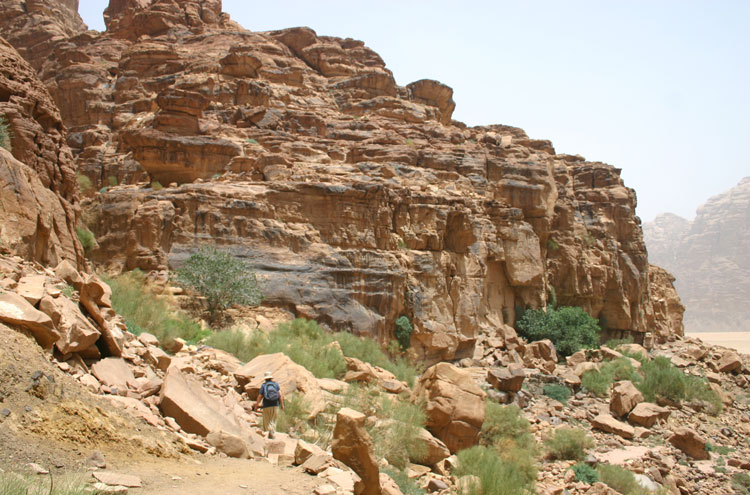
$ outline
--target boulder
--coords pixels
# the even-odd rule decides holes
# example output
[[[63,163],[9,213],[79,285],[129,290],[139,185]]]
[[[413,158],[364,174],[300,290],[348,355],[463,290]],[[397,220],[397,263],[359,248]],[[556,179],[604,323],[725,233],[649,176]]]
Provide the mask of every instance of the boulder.
[[[649,359],[649,355],[647,350],[642,346],[638,344],[630,343],[632,344],[623,344],[619,345],[616,349],[622,353],[625,353],[633,355],[640,355],[645,359]]]
[[[488,382],[497,390],[509,392],[517,392],[522,389],[523,382],[526,376],[522,365],[514,363],[505,368],[488,369],[487,377]]]
[[[224,431],[215,431],[210,433],[206,437],[206,441],[220,452],[225,453],[228,457],[246,459],[250,457],[247,445],[241,437]]]
[[[415,454],[410,456],[410,461],[413,463],[428,466],[432,466],[443,460],[451,455],[450,451],[442,441],[434,437],[428,430],[420,427],[417,437],[413,440],[416,444]]]
[[[124,391],[128,389],[129,384],[135,384],[135,378],[131,369],[125,361],[121,358],[110,357],[98,361],[91,366],[91,371],[101,384]]]
[[[725,351],[722,355],[717,365],[718,371],[726,373],[737,371],[742,368],[742,364],[741,360],[739,356],[736,352],[732,351]]]
[[[6,323],[19,326],[31,332],[41,347],[48,350],[60,338],[60,334],[54,327],[52,319],[46,314],[36,309],[24,298],[17,294],[8,292],[0,293],[0,322]]]
[[[235,435],[240,435],[240,427],[228,411],[223,410],[220,401],[207,393],[199,382],[182,374],[178,369],[172,367],[167,372],[160,393],[160,402],[159,406],[163,414],[174,418],[184,431],[206,437],[210,432],[220,431]]]
[[[271,354],[258,356],[234,373],[235,378],[240,386],[249,396],[251,400],[256,400],[260,387],[264,380],[263,376],[266,371],[272,371],[274,381],[279,383],[283,395],[288,398],[292,392],[303,394],[309,408],[309,416],[311,420],[325,409],[325,403],[321,389],[315,377],[305,368],[295,363],[288,357],[282,353]]]
[[[486,394],[475,382],[471,374],[448,363],[438,363],[427,370],[420,378],[412,395],[412,402],[424,401],[426,406],[427,428],[434,435],[445,443],[449,450],[453,453],[476,444],[484,419],[484,402]]]
[[[566,358],[566,363],[568,367],[575,369],[576,366],[586,361],[586,354],[585,350],[580,350],[575,353],[567,357]]]
[[[149,364],[153,367],[163,371],[167,371],[171,363],[171,357],[165,353],[162,349],[149,345],[146,350],[142,357]]]
[[[326,452],[315,444],[311,444],[302,440],[299,440],[296,445],[295,452],[295,464],[299,465],[303,464],[311,458],[316,455],[325,456]]]
[[[615,384],[610,401],[610,410],[613,415],[617,417],[621,417],[627,415],[636,405],[644,400],[643,395],[635,387],[631,381],[623,380]]]
[[[674,431],[672,436],[667,440],[674,446],[692,458],[699,460],[709,459],[710,455],[706,448],[706,439],[701,436],[692,429],[684,427],[680,427]]]
[[[83,283],[83,279],[71,262],[67,260],[62,260],[57,266],[54,271],[56,276],[57,276],[76,289],[80,291],[80,289]]]
[[[652,403],[642,402],[635,406],[635,408],[628,414],[628,421],[634,424],[649,428],[653,426],[658,419],[667,419],[670,414],[670,410]]]
[[[600,430],[618,435],[626,439],[633,439],[635,432],[634,428],[626,423],[619,421],[609,414],[600,414],[591,420],[592,427],[600,429]]]
[[[576,365],[574,372],[579,378],[585,373],[589,371],[599,371],[599,365],[596,363],[586,361],[588,362],[583,362]]]
[[[16,289],[17,294],[25,298],[32,306],[36,306],[44,295],[46,276],[42,274],[35,274],[22,277],[18,282]]]
[[[76,303],[64,296],[55,298],[46,295],[40,300],[39,309],[50,317],[61,337],[54,343],[61,354],[66,354],[84,351],[93,345],[101,335],[98,329],[85,317]]]
[[[343,408],[337,414],[337,419],[333,434],[332,451],[334,458],[348,466],[362,479],[355,484],[355,493],[366,495],[380,495],[381,491],[378,466],[374,456],[372,442],[365,428],[365,415],[348,408]]]

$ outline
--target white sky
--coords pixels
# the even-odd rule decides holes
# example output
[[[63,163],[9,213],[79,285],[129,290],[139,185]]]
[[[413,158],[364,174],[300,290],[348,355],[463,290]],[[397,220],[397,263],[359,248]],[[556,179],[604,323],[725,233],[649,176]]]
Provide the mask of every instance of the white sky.
[[[645,222],[668,210],[689,219],[708,197],[735,186],[742,177],[750,176],[750,94],[750,0],[572,0],[490,1],[384,0],[376,3],[333,0],[268,2],[224,0],[222,9],[245,28],[260,31],[307,25],[319,34],[360,39],[381,55],[401,86],[422,78],[436,79],[452,87],[457,107],[453,117],[470,125],[498,123],[521,127],[533,138],[550,139],[558,152],[577,154],[620,167],[626,184],[638,191],[638,213]],[[80,0],[80,13],[91,29],[103,30],[102,14],[108,0]]]

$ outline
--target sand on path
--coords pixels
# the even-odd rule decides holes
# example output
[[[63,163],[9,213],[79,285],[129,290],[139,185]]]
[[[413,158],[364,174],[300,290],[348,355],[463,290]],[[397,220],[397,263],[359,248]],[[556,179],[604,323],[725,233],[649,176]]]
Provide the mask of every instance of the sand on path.
[[[686,334],[686,337],[697,338],[709,344],[718,345],[734,349],[745,354],[750,354],[750,332],[694,332]]]

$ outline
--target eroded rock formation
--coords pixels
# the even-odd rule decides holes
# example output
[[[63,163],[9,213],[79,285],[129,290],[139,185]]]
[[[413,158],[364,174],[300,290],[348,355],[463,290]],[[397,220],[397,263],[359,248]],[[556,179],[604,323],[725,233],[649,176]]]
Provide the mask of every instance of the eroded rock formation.
[[[266,303],[291,309],[295,314],[385,341],[392,338],[393,320],[404,314],[415,324],[412,345],[427,362],[471,356],[478,335],[501,338],[514,322],[517,307],[543,307],[553,289],[559,304],[581,306],[602,322],[612,336],[631,332],[639,341],[648,332],[670,327],[674,317],[654,310],[649,268],[632,190],[624,186],[618,169],[575,156],[556,154],[550,142],[531,139],[520,129],[501,125],[471,128],[450,119],[455,105],[450,87],[429,79],[399,87],[382,59],[360,41],[322,36],[305,27],[257,34],[244,30],[220,12],[220,2],[189,0],[113,0],[106,12],[107,33],[84,32],[54,44],[54,57],[35,63],[69,126],[68,140],[82,172],[98,187],[121,184],[87,203],[87,219],[100,244],[90,258],[117,269],[178,267],[201,243],[215,242],[254,263],[265,284]],[[169,188],[147,187],[152,180]]]
[[[750,177],[742,179],[734,188],[712,197],[698,209],[695,220],[691,222],[673,214],[658,215],[654,221],[643,225],[651,260],[670,271],[676,278],[675,284],[686,307],[685,326],[687,331],[749,331],[750,312],[748,308],[750,288],[750,208]]]

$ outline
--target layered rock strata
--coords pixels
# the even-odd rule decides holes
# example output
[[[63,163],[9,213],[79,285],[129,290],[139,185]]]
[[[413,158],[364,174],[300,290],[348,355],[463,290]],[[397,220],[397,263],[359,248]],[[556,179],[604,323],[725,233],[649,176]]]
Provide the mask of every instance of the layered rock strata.
[[[455,105],[450,87],[430,79],[399,86],[381,58],[360,41],[322,36],[305,27],[262,33],[247,32],[221,13],[218,1],[113,1],[106,12],[107,33],[81,33],[55,45],[53,58],[37,64],[70,129],[67,139],[94,188],[122,184],[89,200],[86,217],[100,244],[90,258],[115,269],[178,267],[201,243],[216,243],[253,263],[265,282],[266,303],[288,308],[298,315],[385,341],[392,339],[393,321],[404,314],[415,324],[412,345],[427,362],[472,356],[478,336],[502,338],[519,308],[544,306],[553,290],[559,304],[581,306],[601,321],[611,336],[631,333],[640,341],[646,333],[670,327],[675,317],[655,312],[647,257],[635,208],[635,192],[623,185],[618,168],[555,152],[550,142],[531,139],[520,129],[501,125],[471,128],[450,119]]]

